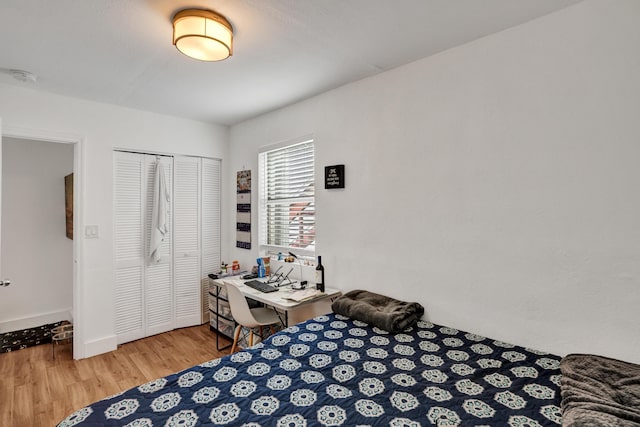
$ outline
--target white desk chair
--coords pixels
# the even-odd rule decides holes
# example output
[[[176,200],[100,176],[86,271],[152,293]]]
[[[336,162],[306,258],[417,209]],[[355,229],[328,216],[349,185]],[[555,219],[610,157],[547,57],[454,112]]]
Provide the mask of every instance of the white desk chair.
[[[231,353],[235,352],[242,327],[249,328],[249,346],[253,346],[253,328],[260,327],[260,332],[262,336],[262,326],[270,326],[272,334],[275,333],[274,325],[282,323],[275,310],[261,307],[251,309],[245,297],[237,287],[236,285],[228,282],[224,282],[226,289],[232,316],[238,324],[235,331],[233,344],[231,349]]]

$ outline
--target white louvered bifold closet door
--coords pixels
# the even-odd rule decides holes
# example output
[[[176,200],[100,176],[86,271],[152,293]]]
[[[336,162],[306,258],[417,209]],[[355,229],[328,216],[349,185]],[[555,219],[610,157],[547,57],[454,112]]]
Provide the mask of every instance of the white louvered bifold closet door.
[[[201,324],[209,322],[209,312],[208,299],[209,281],[208,274],[219,271],[219,267],[221,262],[221,232],[220,228],[221,220],[221,164],[220,160],[214,159],[202,158],[201,189],[201,269],[202,311]]]
[[[173,235],[172,231],[173,213],[171,199],[168,204],[167,226],[168,230],[165,235],[159,250],[160,254],[160,262],[150,262],[149,252],[153,210],[155,173],[157,160],[163,164],[165,182],[170,195],[172,192],[173,182],[173,157],[145,155],[145,165],[146,190],[145,199],[145,256],[146,262],[145,285],[145,303],[146,337],[174,329],[173,300],[173,273],[172,268],[173,264],[172,241]]]
[[[201,324],[201,303],[200,230],[201,182],[200,178],[201,168],[201,158],[177,156],[173,159],[175,169],[174,176],[175,181],[174,192],[174,215],[175,219],[174,232],[174,295],[176,327],[183,327]]]
[[[171,195],[172,181],[172,157],[158,156],[115,151],[114,155],[115,265],[115,301],[116,333],[118,344],[174,329],[173,303],[172,238],[171,225],[173,214],[171,208],[168,212],[169,231],[165,236],[160,249],[161,259],[158,263],[151,263],[149,259],[149,246],[154,182],[156,162],[161,161],[164,166],[165,181]]]
[[[144,323],[143,296],[144,274],[145,265],[143,256],[144,248],[143,232],[144,216],[143,184],[144,178],[144,158],[139,154],[120,152],[114,152],[114,178],[115,263],[115,313],[116,321],[115,330],[119,344],[141,338],[145,336]]]

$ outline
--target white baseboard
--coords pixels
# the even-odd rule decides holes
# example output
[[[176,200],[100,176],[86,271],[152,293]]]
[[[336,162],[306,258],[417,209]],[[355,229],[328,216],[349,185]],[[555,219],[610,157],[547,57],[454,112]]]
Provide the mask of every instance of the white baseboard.
[[[113,351],[117,349],[117,339],[116,335],[112,335],[87,342],[84,344],[83,349],[85,351],[80,351],[76,352],[74,348],[74,359],[86,358]]]
[[[71,309],[69,309],[52,312],[44,313],[32,316],[15,319],[0,321],[0,333],[10,332],[30,328],[36,327],[61,321],[65,320],[72,321]]]

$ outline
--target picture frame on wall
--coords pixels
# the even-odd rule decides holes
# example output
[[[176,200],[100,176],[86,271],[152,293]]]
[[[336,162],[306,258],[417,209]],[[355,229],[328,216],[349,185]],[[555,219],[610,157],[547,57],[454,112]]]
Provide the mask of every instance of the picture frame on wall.
[[[73,201],[74,181],[74,174],[72,173],[64,177],[65,185],[65,206],[66,228],[66,238],[73,240],[73,221],[74,223],[73,212],[74,205]]]
[[[325,166],[325,189],[345,189],[345,168],[344,163],[340,165]]]

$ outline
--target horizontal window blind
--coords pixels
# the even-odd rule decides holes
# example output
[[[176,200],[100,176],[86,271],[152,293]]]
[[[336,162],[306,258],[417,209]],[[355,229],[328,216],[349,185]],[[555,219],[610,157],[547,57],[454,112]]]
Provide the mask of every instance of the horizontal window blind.
[[[314,144],[312,139],[261,153],[260,158],[260,245],[265,250],[297,250],[312,254],[315,249],[315,203],[314,170]]]

